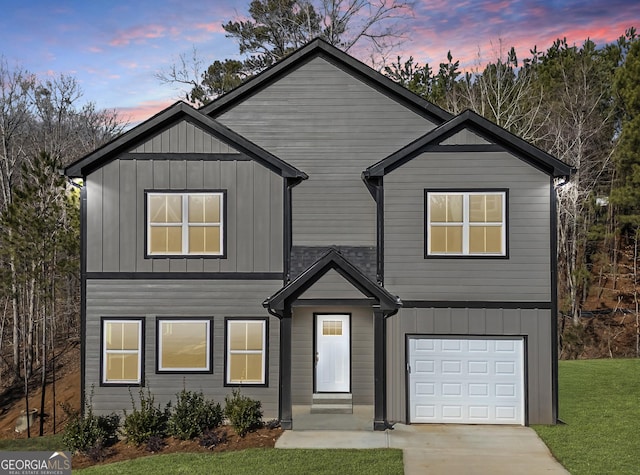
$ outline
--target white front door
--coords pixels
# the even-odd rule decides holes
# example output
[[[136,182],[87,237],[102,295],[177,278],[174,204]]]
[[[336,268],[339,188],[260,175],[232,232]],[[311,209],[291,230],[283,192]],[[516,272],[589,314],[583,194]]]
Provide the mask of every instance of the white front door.
[[[330,315],[316,315],[316,392],[350,392],[350,316],[345,314],[334,314]]]

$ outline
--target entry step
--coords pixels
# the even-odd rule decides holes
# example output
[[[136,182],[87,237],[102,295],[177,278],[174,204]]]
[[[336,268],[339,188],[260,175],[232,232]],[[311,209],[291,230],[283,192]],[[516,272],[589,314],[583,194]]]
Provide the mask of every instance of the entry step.
[[[317,394],[313,394],[311,410],[312,414],[353,414],[352,394],[348,393],[319,393]]]

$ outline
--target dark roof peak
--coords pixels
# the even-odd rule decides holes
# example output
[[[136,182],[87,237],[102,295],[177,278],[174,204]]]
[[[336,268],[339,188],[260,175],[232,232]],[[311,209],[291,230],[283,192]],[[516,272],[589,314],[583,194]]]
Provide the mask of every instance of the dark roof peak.
[[[233,90],[215,99],[210,103],[199,109],[202,113],[213,116],[218,116],[244,100],[313,58],[322,57],[366,83],[380,90],[412,110],[428,118],[438,124],[451,118],[451,114],[415,94],[394,81],[321,38],[317,37],[311,40],[276,63],[255,76],[250,78]]]
[[[403,306],[400,298],[391,294],[385,289],[371,280],[343,256],[337,248],[329,248],[325,253],[295,279],[263,302],[263,306],[273,312],[280,315],[287,303],[295,300],[306,291],[331,269],[336,271],[358,290],[368,297],[373,298],[378,301],[382,309],[392,311]]]
[[[368,168],[363,173],[363,177],[368,178],[376,176],[383,176],[401,166],[417,156],[431,146],[439,144],[456,133],[466,128],[476,133],[480,136],[496,144],[513,153],[529,164],[554,177],[569,177],[573,169],[567,164],[469,109],[467,109],[451,119],[428,132],[414,141]]]

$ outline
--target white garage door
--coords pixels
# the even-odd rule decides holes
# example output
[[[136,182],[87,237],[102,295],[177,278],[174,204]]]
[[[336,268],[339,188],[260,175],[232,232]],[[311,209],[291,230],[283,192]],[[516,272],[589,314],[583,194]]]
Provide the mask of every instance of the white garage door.
[[[451,339],[409,338],[409,362],[410,422],[420,423],[524,424],[524,350],[523,339]]]

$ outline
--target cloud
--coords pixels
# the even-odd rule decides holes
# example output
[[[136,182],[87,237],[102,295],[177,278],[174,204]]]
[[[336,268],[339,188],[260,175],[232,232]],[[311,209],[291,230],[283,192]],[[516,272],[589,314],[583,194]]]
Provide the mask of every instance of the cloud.
[[[145,25],[135,26],[123,31],[119,31],[116,36],[109,41],[110,46],[125,46],[133,42],[143,42],[148,39],[153,39],[165,37],[168,33],[173,36],[179,34],[179,30],[175,27],[169,28],[163,25],[157,24]]]
[[[140,66],[138,62],[130,61],[119,61],[118,64],[123,67],[127,69],[136,69]]]
[[[141,102],[133,106],[120,107],[116,107],[117,111],[121,114],[123,118],[129,122],[130,127],[133,127],[144,121],[173,104],[176,101],[168,100],[150,100]]]
[[[209,33],[223,33],[225,32],[223,28],[222,27],[221,23],[217,22],[212,22],[210,23],[198,23],[194,25],[194,28],[199,30],[203,30]]]
[[[494,60],[501,39],[504,53],[514,45],[520,59],[528,58],[530,49],[537,45],[539,51],[544,51],[558,38],[566,37],[569,44],[581,45],[588,37],[600,46],[614,41],[640,18],[640,4],[626,0],[610,0],[606,3],[598,0],[570,0],[562,2],[552,2],[540,0],[502,0],[498,1],[482,0],[471,2],[451,0],[447,2],[420,0],[414,8],[417,20],[411,24],[407,42],[394,52],[393,59],[399,54],[406,60],[411,55],[422,64],[428,62],[436,72],[440,62],[446,62],[446,53],[450,50],[455,60],[460,60],[462,70],[472,67],[479,61]]]

